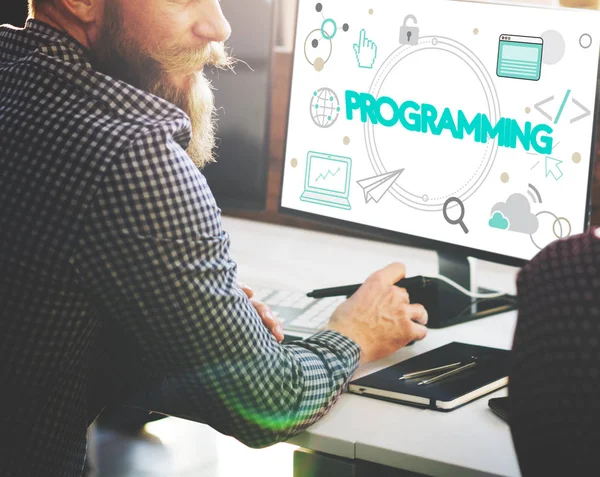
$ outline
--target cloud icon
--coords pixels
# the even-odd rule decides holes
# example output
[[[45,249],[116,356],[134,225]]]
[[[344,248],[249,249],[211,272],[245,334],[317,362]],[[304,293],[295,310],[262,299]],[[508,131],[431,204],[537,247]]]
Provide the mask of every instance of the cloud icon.
[[[492,218],[493,221],[497,211],[509,222],[508,230],[531,235],[535,233],[539,227],[539,222],[537,217],[530,212],[530,204],[527,198],[521,194],[517,193],[510,196],[506,202],[497,203],[492,209],[491,213],[495,215]]]
[[[490,227],[505,230],[509,228],[509,222],[504,216],[501,212],[494,212],[492,219],[491,217],[488,223]]]

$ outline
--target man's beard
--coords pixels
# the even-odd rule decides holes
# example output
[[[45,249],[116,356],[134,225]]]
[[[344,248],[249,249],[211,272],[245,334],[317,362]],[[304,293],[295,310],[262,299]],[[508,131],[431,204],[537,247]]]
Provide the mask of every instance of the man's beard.
[[[191,118],[192,134],[187,153],[196,165],[201,168],[214,160],[213,150],[215,143],[214,131],[215,127],[215,117],[214,96],[209,82],[200,68],[205,65],[212,65],[222,68],[231,67],[231,60],[225,52],[223,44],[213,42],[201,48],[190,49],[177,47],[163,48],[153,48],[143,47],[127,33],[117,0],[107,0],[104,15],[104,22],[96,42],[91,50],[94,67],[99,71],[166,100],[183,110]],[[183,85],[176,86],[173,81],[173,75],[186,79]]]

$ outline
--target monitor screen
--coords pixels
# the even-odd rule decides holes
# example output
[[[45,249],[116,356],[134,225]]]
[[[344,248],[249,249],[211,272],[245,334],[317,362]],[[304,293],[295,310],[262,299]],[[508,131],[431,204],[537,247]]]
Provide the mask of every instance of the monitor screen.
[[[600,12],[440,0],[375,0],[368,2],[337,0],[299,0],[291,96],[281,202],[282,211],[391,235],[414,245],[449,248],[474,256],[508,263],[529,260],[553,240],[582,232],[588,227],[600,43]]]

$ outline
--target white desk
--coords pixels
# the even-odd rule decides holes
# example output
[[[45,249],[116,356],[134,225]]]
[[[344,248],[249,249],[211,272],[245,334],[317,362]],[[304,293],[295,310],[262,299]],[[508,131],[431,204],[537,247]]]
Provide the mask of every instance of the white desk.
[[[520,476],[508,426],[487,408],[488,397],[505,395],[507,390],[501,390],[452,412],[443,413],[390,403],[359,396],[345,394],[326,417],[290,442],[303,447],[346,458],[359,459],[433,476]],[[405,262],[409,274],[431,274],[437,271],[436,253],[404,247],[224,217],[224,225],[232,239],[232,255],[239,265],[239,279],[251,286],[273,286],[290,287],[305,291],[314,288],[361,282],[372,272],[395,260]],[[453,341],[459,341],[510,349],[516,316],[513,312],[439,330],[431,330],[425,340],[402,350],[393,356],[360,369],[358,375],[366,374]],[[478,285],[514,292],[516,268],[481,262],[478,268]]]

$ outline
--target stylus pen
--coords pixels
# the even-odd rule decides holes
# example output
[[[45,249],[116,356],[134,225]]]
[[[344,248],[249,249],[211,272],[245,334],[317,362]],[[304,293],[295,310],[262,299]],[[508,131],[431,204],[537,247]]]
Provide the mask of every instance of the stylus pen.
[[[400,377],[399,380],[410,379],[439,372],[446,371],[459,367],[462,363],[460,361],[456,363],[450,364],[434,368],[418,371],[407,373]]]
[[[465,365],[445,373],[423,381],[419,382],[418,385],[424,385],[431,384],[455,375],[463,372],[477,365],[476,360]]]
[[[340,296],[350,296],[358,290],[362,284],[352,285],[321,289],[317,289],[307,293],[307,297],[318,298],[322,298]],[[406,289],[410,296],[411,291],[424,287],[434,280],[419,276],[402,279],[395,284],[395,285]]]

